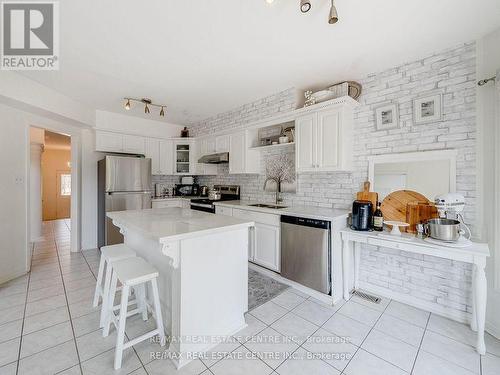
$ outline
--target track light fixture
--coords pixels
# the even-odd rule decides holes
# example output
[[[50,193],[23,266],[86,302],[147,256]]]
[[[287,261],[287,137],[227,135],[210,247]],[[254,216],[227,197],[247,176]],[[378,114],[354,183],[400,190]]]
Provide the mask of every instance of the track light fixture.
[[[165,111],[166,105],[162,104],[157,104],[153,103],[151,99],[147,98],[142,98],[140,99],[128,97],[125,97],[124,100],[126,100],[125,106],[124,106],[126,110],[130,110],[131,106],[131,101],[140,103],[144,104],[144,113],[146,114],[150,114],[150,107],[156,107],[160,108],[159,116],[164,117],[165,115]]]
[[[331,0],[331,5],[328,22],[330,23],[328,24],[334,24],[338,22],[338,17],[337,10],[334,3],[334,0]]]
[[[311,8],[311,4],[309,0],[301,0],[300,3],[300,9],[302,13],[307,13]]]
[[[328,19],[328,23],[330,24],[334,24],[338,22],[338,15],[337,10],[334,3],[334,0],[331,0],[331,5]],[[309,12],[312,6],[310,0],[300,0],[300,12],[305,13]]]

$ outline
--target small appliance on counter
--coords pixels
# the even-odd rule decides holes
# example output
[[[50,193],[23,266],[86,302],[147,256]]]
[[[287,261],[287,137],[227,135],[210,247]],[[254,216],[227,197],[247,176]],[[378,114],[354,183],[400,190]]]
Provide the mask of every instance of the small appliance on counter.
[[[168,187],[167,184],[163,183],[156,183],[155,186],[155,196],[156,198],[160,197],[164,197],[168,195],[169,195]]]
[[[439,214],[439,218],[434,218],[427,221],[425,225],[425,231],[428,236],[433,239],[448,242],[454,242],[460,240],[463,235],[465,240],[470,240],[471,232],[467,225],[464,222],[462,214],[465,206],[465,199],[461,194],[455,193],[447,193],[449,194],[440,195],[436,197],[434,202]]]
[[[191,204],[190,208],[194,210],[202,211],[206,212],[215,213],[215,207],[214,202],[219,201],[240,200],[240,186],[236,185],[214,185],[214,188],[208,192],[210,198],[201,198],[191,199]],[[218,193],[213,193],[212,198],[218,198],[216,199],[211,199],[209,194],[213,191]]]
[[[353,201],[352,214],[352,220],[351,229],[361,231],[366,231],[371,230],[372,222],[373,205],[371,201],[358,200]]]
[[[176,184],[174,190],[174,195],[177,196],[198,196],[199,194],[199,185],[195,184]]]

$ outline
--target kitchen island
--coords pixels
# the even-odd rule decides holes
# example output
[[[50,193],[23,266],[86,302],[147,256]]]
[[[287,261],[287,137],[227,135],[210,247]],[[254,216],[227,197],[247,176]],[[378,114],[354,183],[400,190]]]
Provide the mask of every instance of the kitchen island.
[[[198,355],[207,351],[215,346],[226,337],[235,333],[246,326],[244,314],[248,309],[248,247],[249,229],[254,226],[254,222],[236,218],[216,215],[182,208],[165,208],[114,212],[107,213],[123,235],[125,243],[159,271],[158,283],[166,333],[171,339],[169,351],[177,368],[184,366]]]

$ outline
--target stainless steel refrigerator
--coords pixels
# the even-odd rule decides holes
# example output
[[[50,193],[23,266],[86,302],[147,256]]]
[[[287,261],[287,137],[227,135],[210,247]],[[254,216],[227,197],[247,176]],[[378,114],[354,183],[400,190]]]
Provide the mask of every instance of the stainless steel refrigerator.
[[[152,187],[151,176],[151,159],[142,157],[126,156],[107,156],[98,162],[98,244],[99,248],[103,246],[112,244],[123,243],[123,237],[119,230],[106,215],[107,212],[151,208]]]

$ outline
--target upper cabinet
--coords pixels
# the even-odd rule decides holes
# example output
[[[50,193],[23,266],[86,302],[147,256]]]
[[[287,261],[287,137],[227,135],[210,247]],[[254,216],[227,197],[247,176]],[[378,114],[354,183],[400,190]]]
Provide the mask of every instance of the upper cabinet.
[[[229,135],[229,174],[254,174],[259,173],[260,163],[260,154],[256,151],[250,148],[251,142],[252,141],[247,131],[242,131]]]
[[[189,139],[183,140],[179,139],[173,141],[174,165],[173,175],[190,175],[195,174],[196,166],[195,155],[196,157],[195,144],[194,139]]]
[[[145,142],[145,156],[152,159],[152,175],[169,175],[173,174],[173,142],[170,140],[162,139],[148,138]]]
[[[348,171],[352,169],[352,133],[353,115],[351,107],[343,106],[336,107],[306,114],[296,119],[296,172],[343,171]]]
[[[217,153],[228,152],[229,152],[229,135],[225,135],[221,136],[217,136],[215,139],[215,149]]]
[[[145,154],[145,140],[143,137],[132,135],[128,135],[117,133],[101,131],[96,131],[96,151],[111,152],[121,153],[140,154]]]

